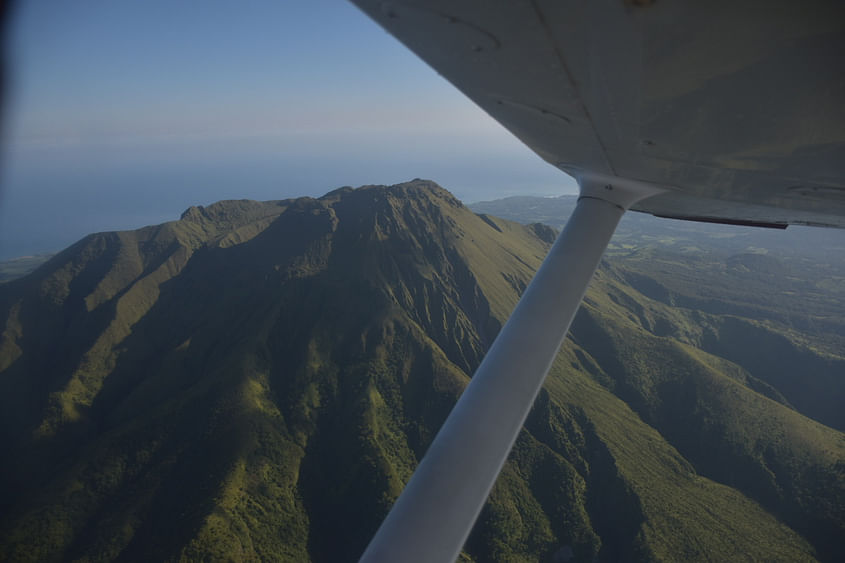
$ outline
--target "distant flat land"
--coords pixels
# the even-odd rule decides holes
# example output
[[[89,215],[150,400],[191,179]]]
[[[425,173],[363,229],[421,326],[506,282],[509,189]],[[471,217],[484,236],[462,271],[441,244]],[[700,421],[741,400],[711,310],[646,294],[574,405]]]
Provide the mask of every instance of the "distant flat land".
[[[48,260],[55,255],[52,253],[18,257],[10,260],[0,261],[0,283],[6,282],[23,276],[29,273]]]

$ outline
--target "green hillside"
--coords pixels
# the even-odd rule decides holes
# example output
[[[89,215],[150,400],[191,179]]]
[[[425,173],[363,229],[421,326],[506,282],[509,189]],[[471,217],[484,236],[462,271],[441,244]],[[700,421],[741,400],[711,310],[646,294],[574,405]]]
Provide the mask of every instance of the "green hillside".
[[[230,201],[187,210],[179,221],[136,231],[90,235],[28,275],[0,286],[0,444],[5,462],[0,471],[0,561],[357,560],[553,241],[552,229],[474,214],[444,189],[417,179],[404,185],[338,189],[322,197],[273,202]],[[712,561],[716,560],[837,561],[845,534],[845,443],[841,415],[825,396],[842,390],[843,350],[831,336],[821,348],[807,345],[820,331],[763,320],[660,298],[642,269],[615,263],[603,266],[464,551],[467,559],[481,561]],[[805,366],[807,386],[795,383],[795,367]]]

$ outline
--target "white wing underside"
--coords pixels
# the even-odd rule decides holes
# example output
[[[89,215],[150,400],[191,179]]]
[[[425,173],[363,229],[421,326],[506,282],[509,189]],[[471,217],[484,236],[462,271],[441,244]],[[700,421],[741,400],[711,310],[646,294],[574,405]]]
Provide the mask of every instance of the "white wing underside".
[[[845,228],[845,3],[834,1],[736,1],[683,2],[663,0],[446,0],[385,2],[377,0],[353,0],[356,4],[549,163],[574,176],[587,172],[632,179],[667,188],[667,192],[640,202],[632,209],[663,216],[767,225],[807,224]]]

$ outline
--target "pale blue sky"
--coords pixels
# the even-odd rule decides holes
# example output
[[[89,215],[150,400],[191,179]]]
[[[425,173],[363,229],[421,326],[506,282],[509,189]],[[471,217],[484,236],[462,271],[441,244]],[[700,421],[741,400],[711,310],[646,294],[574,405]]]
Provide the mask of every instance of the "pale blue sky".
[[[33,252],[57,250],[91,231],[131,228],[176,218],[188,206],[229,198],[276,199],[304,195],[320,195],[338,186],[398,182],[422,176],[437,181],[467,202],[522,193],[544,195],[574,192],[574,183],[540,159],[345,0],[279,0],[178,2],[155,0],[27,0],[18,4],[10,36],[11,74],[0,200],[0,259]]]

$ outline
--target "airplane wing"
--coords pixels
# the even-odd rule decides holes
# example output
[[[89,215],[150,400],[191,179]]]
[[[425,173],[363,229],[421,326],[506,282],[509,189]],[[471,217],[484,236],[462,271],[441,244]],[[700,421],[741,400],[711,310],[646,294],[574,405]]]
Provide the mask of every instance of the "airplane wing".
[[[415,0],[401,1],[353,0],[357,5],[549,163],[577,177],[582,170],[641,181],[669,189],[631,208],[661,216],[767,226],[794,224],[845,227],[845,3],[835,0],[686,2],[662,0]]]

